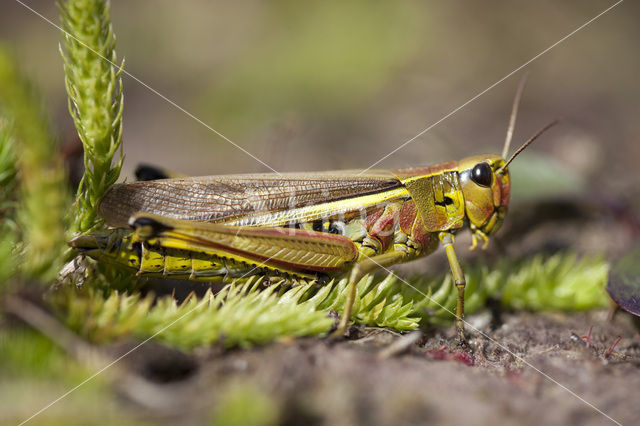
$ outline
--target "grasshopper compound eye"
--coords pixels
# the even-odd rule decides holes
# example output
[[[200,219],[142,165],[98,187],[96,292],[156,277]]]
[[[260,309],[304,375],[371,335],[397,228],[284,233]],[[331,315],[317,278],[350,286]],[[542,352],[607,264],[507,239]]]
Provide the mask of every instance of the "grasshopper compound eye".
[[[471,175],[471,180],[477,184],[486,187],[490,187],[492,180],[492,172],[491,168],[487,162],[482,162],[475,165],[472,170]]]

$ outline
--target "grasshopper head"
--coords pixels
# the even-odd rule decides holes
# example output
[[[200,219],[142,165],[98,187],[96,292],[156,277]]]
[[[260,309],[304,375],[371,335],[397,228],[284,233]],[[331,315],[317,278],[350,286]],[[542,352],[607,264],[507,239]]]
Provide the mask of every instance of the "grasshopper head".
[[[508,207],[510,188],[510,179],[508,170],[505,166],[505,160],[500,156],[488,154],[468,157],[459,162],[459,173],[465,205],[465,214],[473,234],[473,248],[479,238],[485,241],[485,247],[488,240],[488,236],[494,234],[501,226]]]
[[[495,233],[500,227],[507,212],[510,193],[510,178],[507,166],[526,148],[543,133],[559,122],[557,119],[544,127],[531,137],[506,160],[513,134],[519,104],[526,80],[526,73],[520,83],[514,101],[504,146],[502,156],[488,154],[468,157],[459,162],[458,168],[465,205],[465,214],[473,235],[472,249],[476,247],[478,238],[484,240],[484,249],[487,245],[489,236]]]

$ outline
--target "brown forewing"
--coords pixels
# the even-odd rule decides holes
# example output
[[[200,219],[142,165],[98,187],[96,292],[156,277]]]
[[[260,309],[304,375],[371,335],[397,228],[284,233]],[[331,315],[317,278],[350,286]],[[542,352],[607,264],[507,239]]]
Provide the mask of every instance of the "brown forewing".
[[[400,181],[388,172],[381,171],[359,176],[348,172],[306,173],[274,175],[270,174],[234,175],[181,178],[113,185],[104,196],[99,207],[100,214],[109,226],[120,227],[126,226],[130,216],[141,211],[173,218],[206,222],[216,222],[257,212],[269,212],[280,211],[308,205],[312,205],[389,190],[401,186]]]

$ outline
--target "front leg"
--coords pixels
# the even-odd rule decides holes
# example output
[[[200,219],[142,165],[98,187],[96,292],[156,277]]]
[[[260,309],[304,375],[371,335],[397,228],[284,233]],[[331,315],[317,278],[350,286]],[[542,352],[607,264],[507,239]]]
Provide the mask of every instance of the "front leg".
[[[442,243],[446,253],[450,266],[455,285],[458,291],[458,294],[456,310],[456,328],[461,346],[465,344],[464,327],[464,292],[466,284],[466,280],[453,246],[454,236],[450,233],[443,232],[439,234],[439,238]]]

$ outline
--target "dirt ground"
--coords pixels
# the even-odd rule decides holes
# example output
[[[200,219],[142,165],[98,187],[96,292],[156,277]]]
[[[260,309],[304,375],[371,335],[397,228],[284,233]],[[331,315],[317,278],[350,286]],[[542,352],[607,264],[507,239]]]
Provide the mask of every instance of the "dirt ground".
[[[390,424],[464,424],[469,425],[532,424],[592,425],[613,423],[636,424],[640,416],[640,408],[633,390],[640,388],[640,337],[637,323],[627,314],[619,313],[611,321],[607,311],[549,315],[522,313],[502,315],[501,323],[492,331],[490,317],[486,314],[468,318],[482,333],[470,332],[469,348],[463,349],[455,345],[451,329],[437,329],[425,334],[400,335],[381,329],[352,328],[353,338],[339,342],[311,339],[277,343],[250,350],[221,351],[214,349],[188,357],[151,345],[128,361],[131,371],[141,372],[145,379],[133,386],[131,380],[122,381],[121,391],[138,406],[146,406],[152,420],[172,423],[178,419],[183,424],[200,424],[212,406],[227,406],[226,398],[235,389],[254,388],[279,409],[275,417],[279,424],[383,425]]]

